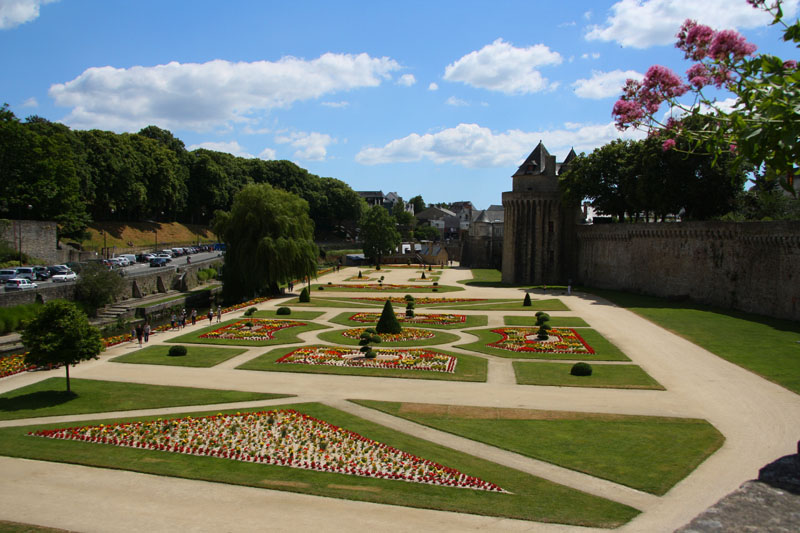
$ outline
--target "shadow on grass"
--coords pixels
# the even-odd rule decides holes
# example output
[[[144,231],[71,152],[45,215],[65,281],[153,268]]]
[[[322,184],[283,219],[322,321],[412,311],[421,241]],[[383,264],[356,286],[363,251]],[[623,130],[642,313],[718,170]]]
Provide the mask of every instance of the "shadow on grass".
[[[0,412],[10,412],[22,410],[31,410],[48,408],[63,404],[78,398],[78,394],[73,391],[65,391],[67,390],[55,391],[52,390],[48,391],[39,391],[8,398],[0,398]]]

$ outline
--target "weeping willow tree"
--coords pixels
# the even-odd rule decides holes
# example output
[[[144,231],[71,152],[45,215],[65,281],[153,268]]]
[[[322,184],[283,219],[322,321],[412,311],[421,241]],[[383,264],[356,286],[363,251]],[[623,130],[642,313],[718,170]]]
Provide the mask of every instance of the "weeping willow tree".
[[[309,215],[308,203],[298,196],[266,184],[253,184],[243,188],[236,195],[230,212],[216,211],[214,222],[214,231],[226,245],[223,295],[226,301],[231,302],[258,295],[277,293],[279,284],[315,274],[318,251],[313,239],[314,227]]]

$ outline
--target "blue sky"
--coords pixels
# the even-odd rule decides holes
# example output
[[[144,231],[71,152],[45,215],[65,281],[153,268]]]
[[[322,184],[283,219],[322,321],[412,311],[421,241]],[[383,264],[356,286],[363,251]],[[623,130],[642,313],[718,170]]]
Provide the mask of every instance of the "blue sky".
[[[561,160],[571,148],[587,152],[618,137],[636,138],[637,132],[617,132],[610,113],[625,77],[638,77],[656,62],[683,73],[689,65],[674,46],[674,36],[685,18],[693,18],[716,28],[737,28],[762,51],[797,60],[796,49],[781,42],[780,31],[743,0],[639,0],[415,1],[182,1],[0,0],[0,96],[19,118],[35,114],[76,128],[135,132],[150,123],[171,131],[190,148],[205,147],[247,157],[290,160],[316,174],[342,179],[357,190],[396,191],[406,199],[421,193],[427,202],[467,200],[482,208],[501,203],[501,192],[511,189],[511,175],[540,140]],[[783,9],[793,21],[799,0],[785,0]]]

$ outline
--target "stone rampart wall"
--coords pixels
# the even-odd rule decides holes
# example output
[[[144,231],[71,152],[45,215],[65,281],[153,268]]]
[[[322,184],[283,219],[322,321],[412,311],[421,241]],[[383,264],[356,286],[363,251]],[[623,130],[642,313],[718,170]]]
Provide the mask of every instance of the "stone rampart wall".
[[[691,222],[685,223],[595,225],[577,227],[576,261],[573,272],[576,280],[585,285],[601,288],[618,289],[670,298],[687,297],[697,302],[777,317],[800,320],[800,222],[755,222],[751,223]]]
[[[0,240],[6,241],[14,250],[18,251],[21,243],[23,253],[42,260],[50,264],[56,263],[61,257],[57,248],[57,224],[52,221],[12,220],[1,220],[0,225]]]

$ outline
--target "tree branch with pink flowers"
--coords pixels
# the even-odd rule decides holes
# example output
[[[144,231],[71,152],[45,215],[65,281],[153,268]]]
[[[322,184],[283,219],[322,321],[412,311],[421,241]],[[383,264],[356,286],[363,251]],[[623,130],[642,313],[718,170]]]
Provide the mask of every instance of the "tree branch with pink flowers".
[[[688,140],[692,150],[717,156],[733,152],[740,161],[752,166],[761,175],[777,177],[784,188],[791,191],[800,155],[800,76],[796,60],[783,60],[773,55],[755,54],[757,47],[734,30],[716,30],[692,20],[686,20],[677,36],[677,46],[692,63],[686,71],[685,80],[668,68],[658,65],[649,68],[642,81],[627,79],[622,96],[615,104],[612,113],[619,130],[635,127],[663,139],[663,150],[676,149],[678,139]],[[747,0],[753,7],[770,13],[773,17],[772,25],[783,25],[783,40],[800,45],[800,21],[789,25],[784,22],[780,0],[769,3],[765,0]],[[733,105],[716,97],[719,92],[712,89],[727,91],[734,99]],[[701,119],[688,121],[686,117],[697,117]]]

